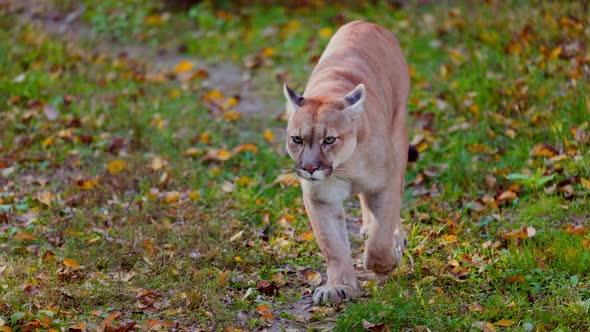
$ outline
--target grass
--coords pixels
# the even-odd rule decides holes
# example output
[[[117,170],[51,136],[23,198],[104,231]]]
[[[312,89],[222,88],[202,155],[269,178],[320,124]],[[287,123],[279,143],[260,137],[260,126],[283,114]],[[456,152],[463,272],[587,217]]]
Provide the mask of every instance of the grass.
[[[134,1],[88,1],[80,23],[93,33],[78,39],[48,34],[39,25],[4,8],[0,20],[0,118],[0,323],[14,330],[125,327],[134,325],[140,330],[178,328],[188,330],[262,329],[269,326],[299,329],[363,330],[363,320],[398,330],[559,330],[584,331],[590,329],[590,253],[588,229],[590,182],[588,120],[590,105],[588,79],[588,9],[576,3],[548,2],[533,6],[528,1],[413,5],[398,10],[385,3],[367,3],[353,7],[316,4],[292,7],[201,3],[187,10],[173,10],[158,2]],[[235,62],[250,78],[250,92],[274,105],[281,105],[280,82],[286,80],[300,91],[319,56],[337,26],[354,18],[377,22],[396,33],[410,64],[413,84],[409,105],[411,137],[422,153],[418,163],[409,167],[403,215],[410,239],[405,265],[382,281],[360,279],[368,296],[351,303],[325,308],[311,306],[309,299],[315,272],[325,268],[303,210],[299,189],[275,181],[290,162],[283,152],[280,130],[287,124],[273,116],[271,106],[256,117],[235,117],[232,95],[221,86],[209,86],[202,75],[189,79],[173,67],[161,69],[148,59],[125,57],[116,50],[127,42],[148,49],[177,49],[207,71],[209,64]],[[78,8],[78,1],[56,0],[54,10],[68,13]],[[97,50],[91,45],[106,40],[114,50]],[[350,203],[350,219],[359,219],[358,205]],[[268,289],[261,282],[275,282]]]

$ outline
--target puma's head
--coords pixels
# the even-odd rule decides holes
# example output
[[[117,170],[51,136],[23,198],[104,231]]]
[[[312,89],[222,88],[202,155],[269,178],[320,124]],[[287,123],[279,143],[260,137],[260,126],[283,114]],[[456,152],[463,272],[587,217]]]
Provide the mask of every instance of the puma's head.
[[[289,116],[286,145],[288,153],[296,163],[294,170],[300,178],[311,181],[320,181],[332,175],[338,176],[338,167],[351,158],[357,146],[357,127],[363,111],[363,107],[366,96],[365,86],[360,84],[345,96],[331,97],[305,98],[296,93],[285,84],[284,93],[287,100],[286,106]]]

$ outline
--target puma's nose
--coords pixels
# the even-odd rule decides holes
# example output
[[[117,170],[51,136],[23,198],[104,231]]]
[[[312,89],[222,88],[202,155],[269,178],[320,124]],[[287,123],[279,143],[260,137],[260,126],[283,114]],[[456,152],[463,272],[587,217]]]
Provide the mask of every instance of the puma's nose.
[[[318,168],[319,170],[319,166],[303,166],[302,168],[307,171],[311,174],[313,174]]]

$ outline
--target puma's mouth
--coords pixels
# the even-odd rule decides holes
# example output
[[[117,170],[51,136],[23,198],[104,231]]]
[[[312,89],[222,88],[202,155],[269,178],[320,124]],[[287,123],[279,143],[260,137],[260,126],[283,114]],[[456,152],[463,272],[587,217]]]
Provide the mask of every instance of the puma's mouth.
[[[301,179],[308,180],[308,181],[317,182],[321,181],[327,178],[331,175],[333,171],[332,167],[328,167],[316,170],[314,172],[310,173],[309,171],[296,167],[293,169],[295,170],[295,174]]]

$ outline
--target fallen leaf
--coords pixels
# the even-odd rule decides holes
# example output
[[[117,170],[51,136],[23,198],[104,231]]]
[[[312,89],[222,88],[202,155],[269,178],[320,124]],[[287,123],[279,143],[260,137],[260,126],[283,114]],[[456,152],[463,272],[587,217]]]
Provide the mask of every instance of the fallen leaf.
[[[200,149],[196,148],[190,148],[186,150],[183,153],[184,156],[195,156],[200,154],[203,152]]]
[[[390,330],[382,323],[375,324],[368,321],[364,319],[362,319],[362,327],[366,330],[374,332],[389,332]]]
[[[187,72],[193,69],[194,65],[191,61],[185,60],[181,61],[175,66],[174,73],[182,73]]]
[[[307,268],[300,272],[300,275],[304,281],[308,284],[312,286],[318,286],[322,283],[322,278],[321,273],[318,272],[314,270]]]
[[[272,282],[266,281],[263,280],[258,282],[256,287],[257,291],[263,294],[273,296],[278,296],[279,294],[279,289],[275,282],[273,280]]]
[[[23,285],[23,289],[27,294],[32,295],[33,295],[40,291],[43,287],[38,285],[33,285],[32,283],[28,282]]]
[[[508,190],[503,192],[498,196],[497,201],[500,202],[506,201],[510,201],[516,198],[516,193],[512,191]]]
[[[270,129],[266,129],[263,135],[264,139],[271,143],[274,141],[274,136],[271,130]]]
[[[297,177],[293,174],[289,173],[285,174],[281,174],[273,181],[273,185],[278,184],[280,184],[284,186],[293,186],[298,187],[300,184]]]
[[[307,241],[312,240],[314,239],[314,235],[312,230],[308,230],[302,234],[298,235],[296,239],[300,241]]]
[[[274,318],[274,316],[271,312],[271,308],[266,305],[262,304],[257,306],[257,310],[260,315],[261,318],[270,320]]]
[[[554,157],[559,154],[558,150],[552,146],[546,143],[540,143],[536,145],[531,149],[531,154],[536,157],[545,157],[550,158]]]
[[[231,152],[234,154],[236,154],[247,151],[254,153],[256,153],[258,152],[258,148],[256,145],[249,143],[243,143],[233,148]]]
[[[232,183],[228,181],[224,181],[221,186],[222,191],[227,193],[231,193],[234,189],[235,185]]]
[[[18,240],[22,240],[29,241],[38,239],[33,235],[34,234],[29,233],[18,233],[14,235],[13,238]]]
[[[52,204],[51,203],[55,197],[55,194],[47,191],[45,191],[40,193],[39,193],[36,198],[39,202],[47,206],[49,206]]]
[[[492,323],[488,322],[479,321],[474,323],[473,322],[472,326],[477,328],[483,331],[484,332],[496,332],[496,328],[494,327]]]
[[[176,202],[180,200],[180,193],[176,191],[169,191],[171,192],[166,192],[164,196],[164,202],[168,203],[172,203]]]
[[[326,39],[331,37],[333,33],[333,29],[329,27],[325,27],[325,28],[320,29],[318,33],[320,37]]]
[[[89,190],[93,188],[97,185],[99,179],[98,176],[97,176],[92,179],[81,179],[77,181],[76,182],[76,187],[80,189],[87,190]]]
[[[148,166],[150,168],[155,171],[157,171],[162,169],[167,165],[167,161],[161,157],[159,156],[154,156],[151,162]]]
[[[43,107],[43,112],[45,115],[48,121],[54,121],[59,117],[59,113],[57,109],[55,109],[52,105],[48,104],[44,104]]]
[[[100,331],[105,331],[106,327],[109,325],[118,318],[120,317],[120,313],[114,312],[112,312],[104,319],[99,328]]]
[[[114,175],[128,169],[128,165],[127,161],[120,159],[116,159],[111,161],[107,164],[107,166],[109,173]]]
[[[513,325],[514,323],[514,321],[507,319],[502,319],[498,321],[497,320],[496,324],[503,327],[509,327]]]
[[[79,265],[77,261],[71,258],[65,258],[63,262],[63,264],[67,267],[74,269],[78,269],[79,267]]]
[[[224,161],[228,160],[232,157],[232,153],[225,149],[220,149],[216,154],[215,159],[219,160],[220,161]]]

